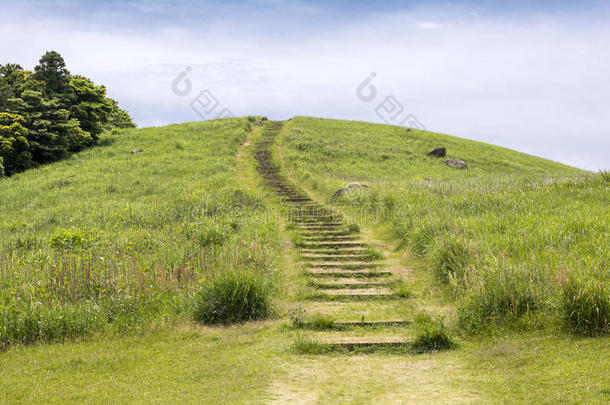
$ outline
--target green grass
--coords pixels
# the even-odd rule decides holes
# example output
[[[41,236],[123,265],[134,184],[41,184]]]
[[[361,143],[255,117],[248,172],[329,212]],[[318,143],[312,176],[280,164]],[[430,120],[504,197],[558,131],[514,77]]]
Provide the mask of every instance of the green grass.
[[[18,325],[0,331],[20,331],[0,353],[0,403],[166,402],[207,403],[398,403],[608,403],[609,337],[584,337],[538,330],[517,332],[497,327],[491,335],[468,336],[430,321],[413,324],[422,349],[349,356],[317,343],[310,335],[340,333],[337,321],[352,320],[412,319],[421,309],[436,316],[447,311],[450,327],[458,305],[463,323],[481,324],[536,325],[546,316],[576,331],[593,324],[591,313],[604,306],[607,292],[602,264],[607,263],[607,220],[602,209],[608,194],[601,177],[499,148],[436,135],[408,133],[414,140],[402,143],[403,129],[369,124],[296,118],[288,123],[288,134],[310,142],[340,145],[335,159],[311,150],[295,152],[293,139],[283,145],[283,155],[305,185],[326,196],[355,179],[372,187],[341,197],[339,211],[348,212],[367,241],[372,235],[371,228],[393,231],[375,244],[393,265],[417,267],[394,287],[409,297],[405,300],[349,302],[308,301],[295,309],[301,266],[292,250],[280,254],[280,239],[287,236],[277,224],[272,200],[257,192],[252,160],[244,169],[234,156],[246,138],[247,118],[127,131],[69,159],[0,181],[3,215],[0,221],[0,314]],[[284,319],[205,328],[193,321],[198,295],[228,270],[255,275],[274,284],[274,306],[294,310],[291,317],[313,322],[296,331]],[[450,156],[466,158],[469,171],[448,170],[440,161],[416,155],[446,138]],[[418,354],[440,342],[448,332],[457,344],[452,350]],[[386,329],[350,328],[355,335],[385,335]],[[480,169],[465,153],[479,154],[487,169]],[[351,148],[351,132],[363,149]],[[388,330],[399,335],[406,330],[397,326]],[[543,271],[533,265],[546,257]],[[355,165],[345,163],[346,155],[353,155]],[[374,160],[381,149],[383,166]],[[436,182],[422,182],[423,177],[436,177]],[[144,149],[143,153],[130,155],[132,149]],[[297,152],[305,162],[293,162]]]
[[[250,325],[242,328],[211,328],[177,327],[170,331],[163,330],[123,337],[99,336],[85,341],[68,343],[61,345],[36,345],[29,347],[18,347],[9,352],[0,354],[0,403],[140,403],[163,402],[243,404],[257,398],[264,398],[277,369],[273,347],[278,344],[261,325]]]
[[[213,275],[211,279],[203,281],[203,287],[196,297],[195,302],[195,318],[199,321],[206,324],[226,324],[267,318],[271,311],[271,300],[273,289],[273,277],[269,274],[246,271],[236,269],[234,270],[220,271]]]
[[[533,327],[544,327],[566,319],[565,326],[577,333],[590,333],[589,323],[596,324],[595,331],[607,331],[607,317],[601,316],[610,304],[610,291],[598,288],[581,288],[576,300],[568,289],[564,294],[564,279],[570,280],[577,276],[597,286],[609,283],[610,245],[609,186],[602,176],[496,146],[424,131],[407,131],[400,127],[345,121],[297,117],[286,123],[281,140],[285,164],[294,177],[328,201],[333,193],[353,181],[370,187],[345,194],[333,202],[352,213],[351,221],[386,224],[403,245],[416,254],[439,281],[449,283],[453,289],[461,325],[470,330],[481,330],[505,324]],[[444,160],[426,156],[428,151],[442,146],[447,148],[447,158],[459,158],[468,162],[469,170],[456,170],[444,165]]]
[[[0,180],[2,215],[0,222],[0,319],[4,319],[0,335],[0,346],[39,340],[56,341],[110,329],[130,330],[190,317],[194,297],[201,288],[199,281],[217,279],[219,271],[247,272],[272,284],[280,250],[276,221],[265,202],[241,186],[237,178],[236,153],[251,129],[248,120],[244,118],[166,126],[161,128],[131,129],[102,139],[101,146],[79,153],[66,160]],[[129,153],[138,148],[142,153]]]

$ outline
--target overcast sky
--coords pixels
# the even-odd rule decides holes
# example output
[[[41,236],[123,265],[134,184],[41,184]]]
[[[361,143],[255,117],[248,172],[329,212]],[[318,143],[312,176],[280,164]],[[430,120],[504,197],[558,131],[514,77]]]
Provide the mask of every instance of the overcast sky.
[[[237,116],[256,114],[282,119],[303,115],[399,124],[407,116],[415,117],[426,129],[497,144],[591,170],[610,168],[610,51],[610,6],[601,1],[537,1],[535,6],[526,1],[385,1],[381,2],[264,0],[238,1],[33,1],[1,2],[0,25],[0,64],[14,62],[31,70],[45,51],[54,49],[63,55],[71,72],[85,75],[108,88],[108,93],[131,113],[140,127],[213,118],[228,111]],[[204,89],[215,100],[206,104]]]

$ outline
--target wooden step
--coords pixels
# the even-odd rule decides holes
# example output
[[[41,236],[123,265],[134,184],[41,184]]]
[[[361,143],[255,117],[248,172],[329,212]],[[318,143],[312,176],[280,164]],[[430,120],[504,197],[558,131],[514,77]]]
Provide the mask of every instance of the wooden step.
[[[394,295],[393,291],[389,288],[377,287],[370,287],[368,288],[350,288],[336,289],[332,288],[330,289],[318,289],[317,293],[325,294],[330,296],[363,297],[385,297]]]
[[[361,278],[351,279],[347,279],[335,280],[332,282],[321,282],[311,281],[307,284],[315,288],[326,289],[350,289],[383,287],[389,285],[388,280],[370,280],[365,281]]]
[[[385,270],[377,269],[355,269],[353,270],[325,268],[308,268],[305,273],[315,277],[343,277],[341,278],[350,277],[360,277],[364,278],[379,277],[387,277],[392,275],[393,273],[384,269]]]
[[[300,224],[298,225],[299,229],[303,230],[304,231],[333,231],[341,229],[339,228],[344,224],[339,224],[331,225],[328,223],[325,223],[321,224],[312,224],[314,225],[306,224]]]
[[[320,241],[318,242],[308,242],[304,243],[304,247],[308,248],[329,247],[335,247],[339,248],[350,247],[364,247],[368,245],[362,242],[352,241]]]
[[[362,256],[364,255],[352,254],[301,254],[301,259],[308,261],[342,262],[351,261],[365,261],[367,258]]]
[[[357,320],[351,320],[349,321],[334,321],[331,328],[327,329],[343,330],[343,331],[352,329],[361,328],[381,328],[403,326],[409,326],[413,324],[413,321],[403,320],[379,320],[375,321]],[[306,322],[303,325],[304,330],[315,326],[315,324],[310,322]]]
[[[321,246],[319,247],[309,248],[305,249],[301,249],[300,252],[303,255],[313,254],[332,255],[343,255],[347,254],[356,255],[362,255],[367,253],[369,250],[362,248],[343,247],[331,248]]]
[[[383,265],[383,263],[377,262],[367,262],[361,261],[353,262],[331,262],[328,261],[324,262],[306,262],[305,264],[311,268],[328,268],[347,269],[351,269],[374,268],[379,267]]]
[[[340,242],[353,241],[357,241],[360,239],[355,235],[320,235],[316,236],[303,236],[303,240],[305,243],[318,242]]]
[[[365,351],[365,349],[378,350],[396,350],[398,349],[409,350],[413,344],[411,342],[400,338],[383,340],[365,339],[360,340],[347,338],[339,341],[335,340],[329,340],[318,343],[331,350],[335,349],[358,352],[359,351]]]

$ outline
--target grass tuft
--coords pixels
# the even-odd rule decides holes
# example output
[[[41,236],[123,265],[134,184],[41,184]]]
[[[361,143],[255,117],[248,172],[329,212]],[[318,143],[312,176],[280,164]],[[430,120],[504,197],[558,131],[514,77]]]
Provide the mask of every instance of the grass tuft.
[[[578,275],[574,275],[564,282],[563,288],[562,303],[564,318],[570,330],[573,332],[589,336],[596,336],[610,333],[610,291],[602,280],[593,275],[586,276]]]
[[[316,342],[310,338],[300,333],[298,333],[295,338],[292,348],[298,354],[309,354],[313,355],[324,354],[332,351],[329,346]]]
[[[416,353],[435,352],[453,348],[455,344],[449,334],[442,317],[438,317],[436,320],[432,320],[430,316],[424,313],[420,313],[416,318],[416,323],[419,329],[418,334],[412,344],[412,348]]]
[[[363,255],[364,260],[372,261],[381,260],[385,259],[383,252],[379,249],[369,246],[368,246],[365,251]]]
[[[224,272],[220,271],[204,282],[203,286],[195,299],[194,315],[196,320],[205,324],[225,324],[238,323],[251,320],[260,320],[268,317],[271,310],[272,285],[265,276],[248,270],[229,270]]]
[[[315,330],[329,330],[334,328],[335,322],[333,318],[327,315],[322,314],[318,313],[311,316],[309,323],[310,327]]]

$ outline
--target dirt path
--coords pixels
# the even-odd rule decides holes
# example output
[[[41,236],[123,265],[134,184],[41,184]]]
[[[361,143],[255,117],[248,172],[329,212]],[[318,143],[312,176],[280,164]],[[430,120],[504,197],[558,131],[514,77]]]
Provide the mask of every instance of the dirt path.
[[[305,192],[284,176],[280,167],[273,159],[272,147],[282,127],[282,122],[271,122],[265,127],[254,146],[256,167],[266,186],[282,199],[285,217],[297,236],[297,242],[308,289],[303,295],[303,305],[325,303],[342,305],[327,305],[327,311],[316,310],[302,327],[308,331],[308,336],[318,349],[349,351],[372,351],[386,349],[406,349],[411,345],[406,332],[411,322],[395,315],[390,318],[381,318],[375,314],[391,315],[387,308],[406,298],[407,294],[399,288],[404,271],[387,266],[385,259],[386,253],[372,246],[360,237],[358,224],[347,224],[342,215],[315,201]],[[361,316],[349,318],[349,313],[362,312],[355,310],[365,304],[368,308]],[[340,314],[332,310],[342,306]],[[339,314],[344,319],[335,319]]]

